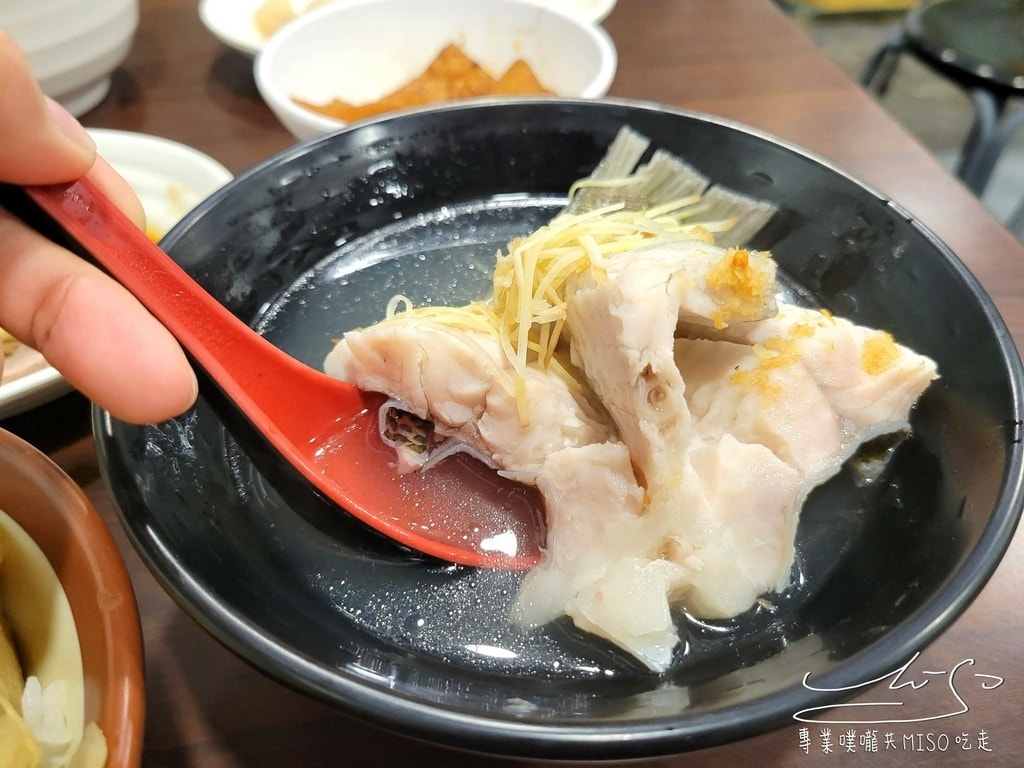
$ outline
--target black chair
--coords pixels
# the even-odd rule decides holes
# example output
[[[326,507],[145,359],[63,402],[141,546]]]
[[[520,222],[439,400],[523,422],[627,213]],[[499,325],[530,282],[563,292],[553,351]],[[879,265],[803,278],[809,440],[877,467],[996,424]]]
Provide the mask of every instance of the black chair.
[[[968,93],[975,107],[974,121],[954,172],[980,198],[1004,148],[1024,119],[1024,110],[1007,109],[1013,97],[1024,96],[1024,0],[939,0],[923,3],[909,11],[893,37],[871,57],[860,79],[865,88],[881,97],[885,94],[901,56],[910,54],[938,74],[953,81]]]

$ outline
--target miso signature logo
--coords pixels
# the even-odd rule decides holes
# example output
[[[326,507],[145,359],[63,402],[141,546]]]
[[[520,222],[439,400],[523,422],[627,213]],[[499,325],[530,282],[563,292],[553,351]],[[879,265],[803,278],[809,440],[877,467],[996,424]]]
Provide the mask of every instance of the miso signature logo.
[[[889,679],[889,684],[878,692],[880,701],[861,701],[820,706],[801,710],[794,715],[794,720],[812,723],[849,724],[917,723],[953,717],[967,713],[970,708],[966,698],[996,689],[1004,683],[1004,677],[975,671],[976,663],[974,659],[965,659],[946,670],[915,669],[914,665],[920,656],[920,651],[899,668],[878,678],[854,685],[837,688],[817,687],[809,682],[810,673],[805,674],[802,682],[805,689],[823,692],[848,693],[868,689]]]

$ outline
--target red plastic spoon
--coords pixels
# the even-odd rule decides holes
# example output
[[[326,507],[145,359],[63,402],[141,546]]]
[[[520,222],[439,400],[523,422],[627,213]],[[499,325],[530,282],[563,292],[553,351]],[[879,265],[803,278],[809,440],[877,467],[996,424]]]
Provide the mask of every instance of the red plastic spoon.
[[[410,548],[454,563],[501,568],[526,568],[536,563],[544,540],[535,493],[500,478],[477,461],[449,459],[426,473],[399,476],[393,467],[394,457],[378,435],[378,412],[382,396],[361,391],[297,361],[252,330],[202,288],[86,179],[71,184],[22,188],[26,195],[61,229],[138,298],[174,336],[268,442],[322,494],[376,530]],[[17,188],[9,187],[3,197],[17,193]]]

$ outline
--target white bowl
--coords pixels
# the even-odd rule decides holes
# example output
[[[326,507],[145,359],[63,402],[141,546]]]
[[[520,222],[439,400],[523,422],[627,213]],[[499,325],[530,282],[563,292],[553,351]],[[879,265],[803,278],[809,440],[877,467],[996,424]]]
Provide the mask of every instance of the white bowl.
[[[81,115],[98,105],[109,91],[112,73],[130,52],[139,20],[139,0],[4,0],[0,5],[0,27],[10,35],[26,55],[31,69],[45,93],[58,101],[74,115]]]
[[[606,94],[616,74],[617,54],[611,38],[600,26],[529,0],[430,0],[355,0],[329,5],[298,18],[273,35],[256,58],[254,66],[256,83],[262,96],[283,125],[299,139],[309,139],[341,128],[346,124],[296,104],[296,98],[315,104],[326,103],[336,98],[356,105],[378,100],[418,76],[447,44],[458,44],[469,57],[494,75],[504,72],[517,58],[525,59],[545,86],[561,97],[597,98]]]

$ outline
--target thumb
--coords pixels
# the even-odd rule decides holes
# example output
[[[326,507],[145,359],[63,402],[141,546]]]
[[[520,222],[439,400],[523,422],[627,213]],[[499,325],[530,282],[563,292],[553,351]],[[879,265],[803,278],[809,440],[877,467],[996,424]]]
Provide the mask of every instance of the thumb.
[[[0,179],[15,184],[47,184],[67,181],[83,175],[93,166],[96,153],[95,145],[86,131],[66,110],[43,94],[24,55],[10,36],[0,29],[0,148]]]

